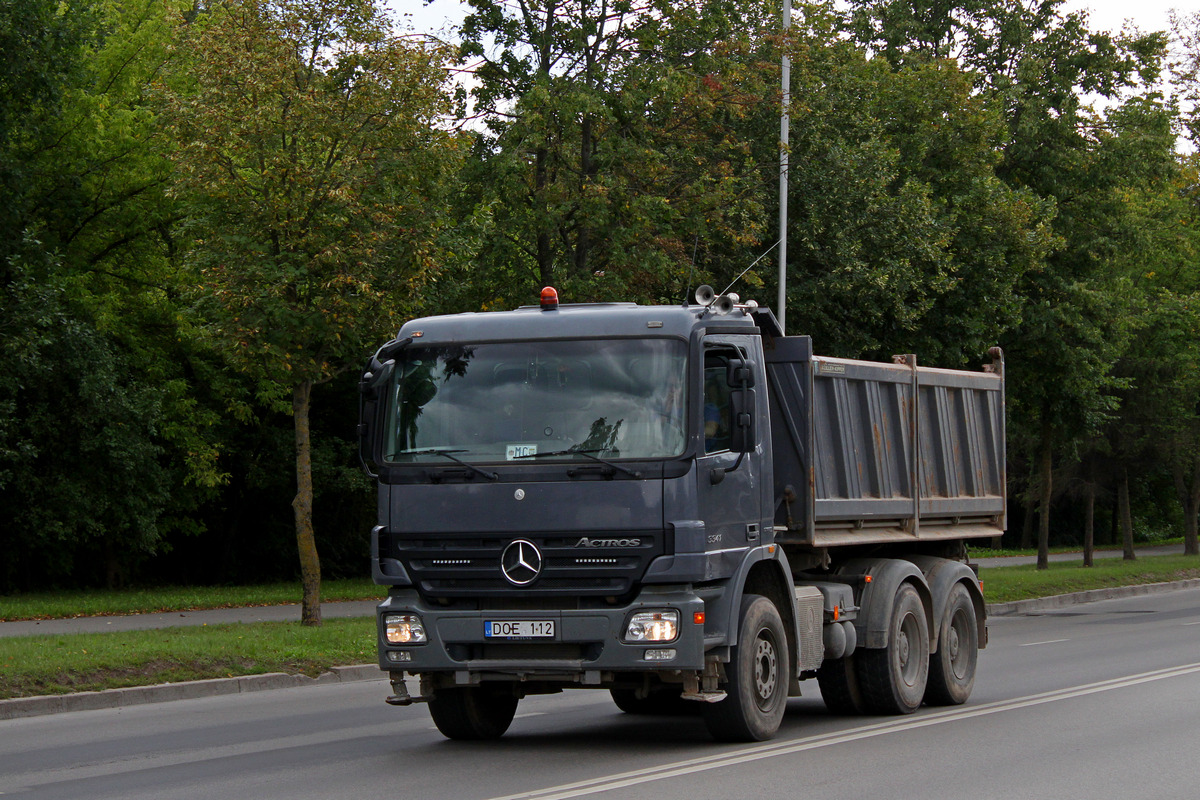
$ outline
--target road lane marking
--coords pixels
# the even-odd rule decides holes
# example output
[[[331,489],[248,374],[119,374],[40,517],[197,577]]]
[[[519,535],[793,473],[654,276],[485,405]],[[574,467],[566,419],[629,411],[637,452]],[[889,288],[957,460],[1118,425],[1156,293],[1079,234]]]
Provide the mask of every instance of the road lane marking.
[[[490,800],[562,800],[725,767],[735,766],[768,758],[824,748],[890,734],[1076,698],[1200,672],[1200,662],[1189,665],[1146,673],[972,707],[967,707],[865,726],[848,731],[793,740],[754,745],[730,754],[685,760],[648,768],[495,798]]]
[[[1200,625],[1200,621],[1197,621],[1193,622],[1183,623],[1184,626]]]
[[[1019,647],[1028,647],[1042,645],[1046,644],[1059,643],[1069,641],[1069,639],[1063,638],[1065,639],[1048,640],[1030,643],[1020,644]]]

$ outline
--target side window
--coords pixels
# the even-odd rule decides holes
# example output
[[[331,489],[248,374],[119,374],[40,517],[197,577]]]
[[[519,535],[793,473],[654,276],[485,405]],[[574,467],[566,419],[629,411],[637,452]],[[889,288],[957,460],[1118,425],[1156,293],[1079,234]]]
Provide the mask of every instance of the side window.
[[[727,367],[729,359],[736,356],[736,351],[724,349],[713,349],[705,353],[703,388],[703,409],[705,452],[710,453],[728,450],[731,445],[731,429],[730,388],[727,381]]]

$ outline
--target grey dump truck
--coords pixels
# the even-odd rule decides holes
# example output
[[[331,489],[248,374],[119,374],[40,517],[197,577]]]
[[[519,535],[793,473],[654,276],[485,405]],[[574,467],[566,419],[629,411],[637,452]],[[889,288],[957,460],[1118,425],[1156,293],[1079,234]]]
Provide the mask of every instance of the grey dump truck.
[[[920,368],[911,354],[883,363],[815,356],[808,336],[783,336],[772,312],[701,287],[695,303],[676,306],[559,303],[550,289],[540,305],[514,310],[412,319],[370,359],[361,378],[360,448],[365,467],[378,481],[378,524],[372,532],[373,578],[390,592],[377,611],[379,664],[392,677],[394,706],[426,701],[439,731],[453,739],[485,739],[504,734],[522,697],[574,688],[606,689],[621,710],[639,715],[694,710],[718,740],[765,740],[777,733],[788,699],[814,678],[826,705],[837,713],[896,714],[967,701],[987,634],[980,582],[966,552],[969,541],[997,537],[1005,528],[1004,368],[998,347],[981,372]]]

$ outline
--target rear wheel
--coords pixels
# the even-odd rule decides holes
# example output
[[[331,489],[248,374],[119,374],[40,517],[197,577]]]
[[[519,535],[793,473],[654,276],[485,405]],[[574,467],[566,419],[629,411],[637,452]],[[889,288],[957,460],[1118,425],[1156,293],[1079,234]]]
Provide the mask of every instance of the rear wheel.
[[[429,710],[437,728],[446,738],[464,740],[479,740],[499,738],[505,733],[512,721],[519,700],[507,687],[478,686],[437,689],[429,703]]]
[[[973,601],[964,585],[958,582],[951,588],[940,628],[938,650],[931,658],[928,685],[925,695],[925,701],[931,705],[958,705],[966,702],[972,691],[975,677],[979,645],[977,619]]]
[[[833,713],[846,715],[861,714],[864,710],[865,705],[859,685],[853,656],[846,656],[840,659],[826,660],[817,671],[817,678],[823,700],[828,710]]]
[[[757,595],[746,595],[742,600],[740,625],[737,644],[725,669],[727,677],[726,698],[720,702],[706,705],[704,709],[705,724],[714,738],[723,741],[760,741],[772,738],[778,729],[786,709],[787,693],[791,675],[786,635],[778,610],[767,598]]]
[[[889,624],[889,638],[887,646],[881,649],[866,649],[856,652],[856,671],[867,712],[879,714],[904,714],[913,712],[921,705],[929,678],[930,643],[929,626],[922,600],[916,589],[910,583],[903,583],[896,592]]]

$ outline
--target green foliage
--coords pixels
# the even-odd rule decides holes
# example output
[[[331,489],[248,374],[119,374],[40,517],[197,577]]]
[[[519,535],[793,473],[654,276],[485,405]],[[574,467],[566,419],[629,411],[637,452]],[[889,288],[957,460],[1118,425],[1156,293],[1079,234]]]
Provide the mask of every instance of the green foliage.
[[[5,366],[0,382],[4,422],[0,424],[0,492],[6,557],[0,570],[0,586],[26,586],[29,575],[74,574],[95,581],[106,567],[112,580],[121,566],[154,553],[162,535],[158,522],[169,483],[153,427],[163,418],[158,394],[134,378],[132,366],[120,346],[73,310],[61,284],[23,278],[8,285],[5,299],[14,311],[5,320],[6,334],[0,344]],[[27,264],[15,258],[9,264],[22,273]]]
[[[460,213],[476,230],[478,257],[462,264],[483,287],[465,301],[484,308],[534,296],[537,286],[555,282],[565,298],[678,302],[683,297],[695,260],[732,277],[731,266],[761,244],[765,233],[763,154],[747,131],[764,105],[777,97],[777,56],[759,3],[735,9],[727,3],[613,5],[559,1],[522,6],[477,0],[464,25],[464,56],[481,59],[475,97],[494,135],[481,138],[465,180],[480,188],[461,197]],[[772,169],[778,155],[767,149]]]
[[[834,36],[837,22],[809,9],[792,53],[793,91],[801,104],[793,110],[789,211],[792,215],[789,243],[789,304],[800,325],[832,353],[885,357],[896,352],[918,352],[924,362],[957,365],[976,361],[1020,315],[1015,285],[1024,274],[1040,265],[1050,246],[1050,205],[1027,190],[1007,186],[994,175],[1003,134],[1002,118],[973,89],[971,77],[948,60],[924,60],[899,69]]]
[[[206,314],[237,365],[260,378],[259,397],[282,409],[293,385],[326,381],[358,364],[365,349],[395,327],[423,270],[431,266],[431,236],[437,222],[429,205],[431,176],[436,179],[439,160],[453,155],[453,140],[431,124],[447,109],[439,52],[393,39],[377,6],[369,0],[333,5],[317,1],[247,2],[223,3],[185,30],[177,48],[190,54],[164,93],[164,115],[174,141],[175,194],[188,209],[189,256]]]

